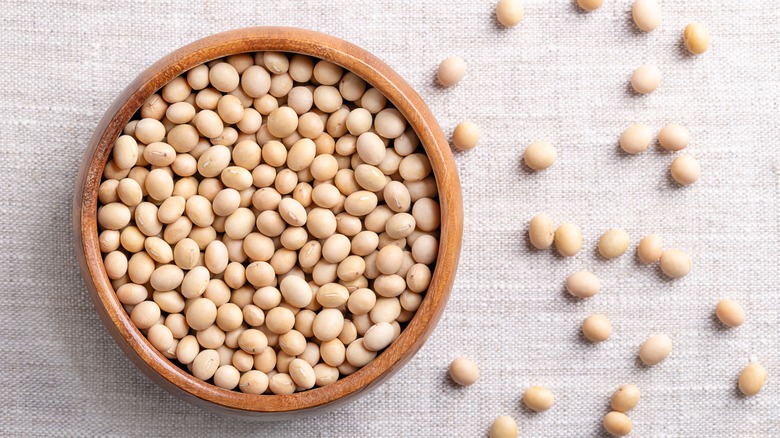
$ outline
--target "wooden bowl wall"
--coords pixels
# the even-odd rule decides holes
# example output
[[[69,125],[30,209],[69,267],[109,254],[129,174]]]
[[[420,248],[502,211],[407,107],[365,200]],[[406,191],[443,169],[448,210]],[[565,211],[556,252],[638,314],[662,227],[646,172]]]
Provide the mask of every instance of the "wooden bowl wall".
[[[207,37],[174,51],[145,70],[119,95],[99,123],[85,153],[78,178],[74,200],[73,225],[78,258],[88,291],[102,320],[121,349],[140,370],[164,388],[182,399],[212,411],[265,420],[281,420],[322,412],[339,406],[364,394],[399,370],[419,349],[430,335],[444,310],[455,275],[460,250],[462,230],[462,203],[459,180],[448,142],[427,106],[409,84],[378,58],[350,43],[318,32],[285,27],[257,27],[234,30]],[[98,243],[98,228],[96,220],[99,187],[104,167],[110,155],[114,141],[148,96],[156,92],[166,83],[195,66],[229,55],[257,51],[293,52],[327,60],[355,73],[383,93],[403,115],[417,134],[430,160],[436,180],[441,211],[441,232],[439,252],[430,286],[418,311],[397,340],[368,365],[328,386],[288,395],[251,395],[219,388],[196,378],[167,359],[154,348],[133,324],[117,298],[103,265]]]

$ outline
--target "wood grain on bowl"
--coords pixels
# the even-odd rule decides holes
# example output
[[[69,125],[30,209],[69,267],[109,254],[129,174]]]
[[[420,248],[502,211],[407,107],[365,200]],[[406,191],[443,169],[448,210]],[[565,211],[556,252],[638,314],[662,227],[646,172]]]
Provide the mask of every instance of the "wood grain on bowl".
[[[263,420],[282,420],[320,412],[337,407],[365,393],[395,373],[416,353],[432,332],[444,309],[454,278],[460,250],[462,230],[462,204],[459,180],[448,143],[435,119],[419,95],[396,73],[378,58],[350,43],[318,32],[284,27],[256,27],[225,32],[202,39],[179,49],[155,63],[139,75],[116,99],[99,123],[85,153],[75,192],[73,225],[78,258],[88,291],[102,320],[121,349],[139,369],[164,388],[182,399],[209,410]],[[431,283],[420,307],[399,338],[369,364],[353,374],[324,387],[287,395],[251,395],[219,388],[196,378],[172,363],[156,350],[133,324],[117,298],[104,268],[98,243],[97,206],[101,177],[115,140],[146,98],[171,80],[195,66],[228,55],[258,51],[274,51],[300,53],[327,60],[355,73],[383,93],[402,114],[417,134],[430,160],[436,180],[441,211],[441,231],[440,246]]]

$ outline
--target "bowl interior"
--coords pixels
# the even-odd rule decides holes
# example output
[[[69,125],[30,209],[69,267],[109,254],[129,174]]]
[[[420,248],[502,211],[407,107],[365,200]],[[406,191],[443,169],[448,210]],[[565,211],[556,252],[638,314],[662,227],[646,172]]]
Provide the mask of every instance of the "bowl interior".
[[[462,227],[462,204],[459,180],[448,143],[436,121],[421,98],[402,78],[379,59],[354,45],[321,33],[294,28],[261,27],[235,30],[210,36],[181,48],[157,62],[142,73],[122,92],[100,121],[85,153],[74,200],[74,231],[78,247],[77,252],[89,292],[103,321],[122,350],[147,375],[162,386],[182,398],[200,406],[225,413],[249,413],[253,418],[280,419],[296,416],[301,412],[312,413],[337,406],[373,387],[394,373],[416,353],[433,330],[444,309],[454,277],[460,250]],[[172,363],[156,350],[132,323],[118,300],[104,269],[98,244],[97,195],[104,167],[109,157],[114,141],[148,96],[156,92],[170,80],[197,65],[229,55],[258,51],[274,51],[298,53],[330,61],[356,74],[383,93],[402,114],[417,134],[430,160],[437,185],[441,214],[439,251],[430,285],[419,308],[398,339],[366,366],[330,385],[289,395],[251,395],[219,388],[196,378]]]

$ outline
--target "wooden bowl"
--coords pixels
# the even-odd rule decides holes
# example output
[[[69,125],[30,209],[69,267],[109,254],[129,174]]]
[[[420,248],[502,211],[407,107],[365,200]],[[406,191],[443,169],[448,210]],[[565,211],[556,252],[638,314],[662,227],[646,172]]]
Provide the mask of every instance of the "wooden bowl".
[[[117,98],[99,123],[85,153],[77,182],[74,201],[74,231],[78,257],[88,291],[102,320],[121,349],[139,369],[164,388],[184,400],[212,411],[265,420],[288,419],[330,410],[366,393],[399,370],[419,349],[432,332],[444,309],[455,274],[460,250],[462,229],[462,202],[458,175],[448,143],[435,119],[419,95],[395,72],[375,56],[345,41],[313,31],[280,27],[256,27],[225,32],[199,40],[175,51],[157,62],[140,74]],[[251,395],[219,388],[196,378],[167,359],[154,348],[133,324],[117,298],[103,265],[98,243],[96,216],[101,177],[115,139],[148,96],[156,92],[166,83],[195,66],[225,56],[254,51],[276,51],[300,53],[333,62],[356,74],[383,93],[403,115],[417,134],[431,162],[437,185],[441,212],[441,230],[440,247],[430,286],[420,307],[399,338],[368,365],[328,386],[288,395]]]

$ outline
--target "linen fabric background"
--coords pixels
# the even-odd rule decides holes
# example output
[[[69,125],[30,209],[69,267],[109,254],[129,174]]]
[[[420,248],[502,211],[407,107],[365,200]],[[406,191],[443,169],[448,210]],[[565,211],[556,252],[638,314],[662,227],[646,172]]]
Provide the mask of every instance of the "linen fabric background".
[[[630,414],[636,437],[758,437],[780,435],[779,227],[780,10],[774,0],[729,2],[664,0],[661,27],[649,34],[634,30],[630,0],[606,0],[602,8],[586,15],[570,0],[525,0],[525,20],[513,30],[499,27],[494,16],[495,1],[201,1],[1,1],[0,6],[0,185],[0,359],[0,435],[7,436],[395,436],[484,437],[494,417],[506,414],[518,420],[522,437],[600,436],[611,393],[622,384],[634,381],[642,390],[641,402]],[[386,61],[419,91],[448,135],[457,123],[468,118],[481,126],[481,144],[471,152],[455,154],[463,190],[465,230],[459,271],[446,312],[430,340],[402,371],[369,395],[332,413],[290,422],[256,423],[213,415],[172,397],[140,373],[109,337],[85,291],[71,244],[71,198],[83,151],[101,116],[121,90],[147,66],[176,48],[219,31],[255,25],[290,25],[322,31],[356,43]],[[692,142],[687,152],[700,159],[704,175],[696,185],[683,189],[670,180],[668,168],[674,156],[654,146],[638,157],[620,153],[616,139],[630,123],[645,122],[656,131],[672,120],[690,127]],[[583,227],[584,251],[568,259],[530,248],[526,236],[528,220],[539,211]],[[666,281],[657,268],[636,262],[636,242],[647,233],[660,233],[666,246],[685,249],[693,258],[693,272],[679,281]],[[560,158],[549,170],[532,174],[520,162],[524,146],[540,138],[556,144]],[[670,357],[658,367],[644,368],[636,361],[639,344],[653,333],[668,333],[675,345]],[[589,300],[571,300],[562,289],[567,274],[580,269],[592,269],[602,280],[602,293]],[[626,229],[632,238],[628,254],[612,262],[598,258],[595,247],[599,235],[612,226]],[[699,57],[688,56],[680,44],[683,27],[692,20],[707,23],[713,38],[710,51]],[[768,368],[770,380],[760,395],[745,399],[735,387],[739,371],[752,360]],[[657,64],[664,75],[659,90],[641,97],[629,91],[629,74],[644,61]],[[594,311],[608,315],[614,324],[614,337],[599,346],[585,342],[579,332],[581,320]],[[460,84],[447,90],[433,84],[437,64],[449,54],[466,58],[469,72]],[[470,388],[455,387],[447,377],[447,366],[458,355],[470,356],[481,366],[481,379]],[[713,317],[714,304],[723,297],[737,298],[748,311],[745,325],[726,330]],[[534,415],[520,406],[523,389],[536,383],[553,389],[557,402],[550,411]]]

